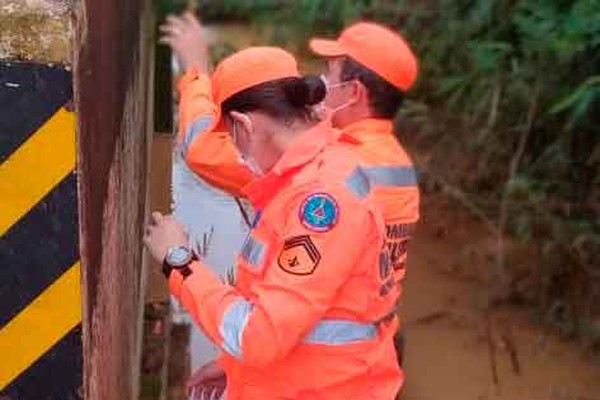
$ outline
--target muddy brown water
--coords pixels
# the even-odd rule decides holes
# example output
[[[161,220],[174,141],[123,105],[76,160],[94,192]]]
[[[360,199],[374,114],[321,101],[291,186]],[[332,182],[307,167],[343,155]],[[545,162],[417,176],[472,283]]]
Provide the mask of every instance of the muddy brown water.
[[[410,246],[403,316],[407,332],[405,362],[406,382],[402,400],[600,400],[600,366],[576,343],[563,340],[531,323],[529,310],[516,308],[502,311],[491,317],[491,336],[489,332],[484,307],[487,297],[487,288],[476,280],[465,278],[464,271],[474,268],[459,250],[469,239],[485,243],[480,225],[468,223],[440,237],[439,228],[443,223],[436,202],[427,202],[423,210],[423,218],[414,241]],[[497,384],[495,384],[490,354],[490,342],[496,359]],[[505,334],[510,331],[510,343],[506,342]],[[447,218],[447,222],[453,223],[453,218]],[[514,357],[518,361],[515,369]]]

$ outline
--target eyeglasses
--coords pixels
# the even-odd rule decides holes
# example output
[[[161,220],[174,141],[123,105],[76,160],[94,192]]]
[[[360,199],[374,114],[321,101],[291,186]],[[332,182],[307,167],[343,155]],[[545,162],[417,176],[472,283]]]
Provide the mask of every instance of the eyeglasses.
[[[346,85],[350,84],[354,81],[345,81],[333,84],[330,83],[325,75],[321,74],[322,75],[318,75],[325,85],[327,91],[329,91],[332,89],[345,86]]]

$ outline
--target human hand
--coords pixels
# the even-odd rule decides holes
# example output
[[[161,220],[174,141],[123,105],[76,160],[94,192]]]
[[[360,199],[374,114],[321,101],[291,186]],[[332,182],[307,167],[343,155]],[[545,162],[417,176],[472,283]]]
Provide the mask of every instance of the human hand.
[[[196,370],[188,380],[186,383],[186,389],[189,400],[216,400],[220,398],[226,389],[226,376],[221,366],[214,361],[212,361]]]
[[[166,18],[166,22],[159,28],[163,34],[159,41],[161,43],[170,46],[173,52],[183,68],[185,69],[191,66],[196,66],[204,73],[208,73],[209,63],[208,45],[200,22],[195,15],[190,12],[187,12],[179,16],[170,15]]]
[[[157,262],[162,263],[166,256],[169,248],[177,246],[188,246],[188,236],[183,225],[176,221],[172,215],[163,215],[157,211],[152,214],[152,222],[146,227],[143,241],[151,255]]]

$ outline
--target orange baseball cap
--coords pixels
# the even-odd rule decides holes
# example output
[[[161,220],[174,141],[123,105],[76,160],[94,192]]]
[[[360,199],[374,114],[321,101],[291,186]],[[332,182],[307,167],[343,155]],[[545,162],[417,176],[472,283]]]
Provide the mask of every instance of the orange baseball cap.
[[[315,38],[310,41],[309,46],[314,53],[326,57],[337,57],[348,56],[379,75],[394,86],[404,91],[408,90],[415,83],[418,73],[418,62],[416,57],[409,45],[400,35],[385,27],[372,22],[360,22],[350,26],[343,31],[337,40],[330,40]]]
[[[293,77],[300,77],[297,62],[293,55],[283,49],[275,47],[251,47],[235,53],[221,61],[217,66],[211,77],[211,81],[214,101],[219,105],[232,96],[246,89],[266,82]]]
[[[218,107],[219,116],[216,128],[221,131],[224,127],[224,122],[220,116],[222,103],[232,96],[254,86],[267,82],[292,77],[300,77],[297,62],[294,56],[288,52],[278,47],[250,47],[231,55],[220,62],[211,76],[211,82],[213,98]]]

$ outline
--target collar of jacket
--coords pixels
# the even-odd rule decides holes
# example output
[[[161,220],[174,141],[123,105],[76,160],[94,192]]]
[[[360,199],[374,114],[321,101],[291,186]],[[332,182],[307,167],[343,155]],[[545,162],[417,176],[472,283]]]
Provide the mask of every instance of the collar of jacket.
[[[247,185],[243,190],[244,194],[255,207],[261,208],[267,200],[273,196],[286,181],[291,174],[310,162],[322,151],[324,147],[338,140],[341,132],[331,127],[330,123],[326,122],[321,122],[308,130],[298,135],[290,144],[282,156],[271,170],[264,176]]]
[[[391,120],[385,119],[367,118],[351,124],[343,128],[341,133],[340,140],[356,144],[361,143],[363,138],[368,135],[375,134],[393,134],[393,124]]]

